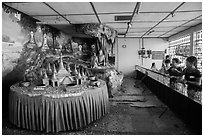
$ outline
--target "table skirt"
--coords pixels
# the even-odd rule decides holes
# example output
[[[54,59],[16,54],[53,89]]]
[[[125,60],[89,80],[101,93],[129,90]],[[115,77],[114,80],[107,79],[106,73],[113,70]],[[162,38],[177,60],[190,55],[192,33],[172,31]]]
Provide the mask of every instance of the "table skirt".
[[[43,96],[28,96],[15,91],[11,90],[9,96],[9,120],[15,125],[22,128],[26,129],[42,131],[51,132],[68,131],[73,130],[77,130],[84,127],[90,123],[98,119],[106,113],[108,112],[109,108],[108,93],[106,83],[102,87],[93,89],[89,89],[82,94],[81,96],[73,97],[55,98],[51,98]]]

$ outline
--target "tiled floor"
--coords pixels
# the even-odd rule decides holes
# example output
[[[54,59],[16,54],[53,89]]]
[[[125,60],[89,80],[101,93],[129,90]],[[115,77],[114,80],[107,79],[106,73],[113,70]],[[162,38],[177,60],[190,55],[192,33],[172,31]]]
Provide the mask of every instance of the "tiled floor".
[[[60,132],[55,134],[65,135],[68,134],[74,135],[77,134],[86,135],[84,134],[104,135],[111,134],[109,135],[115,134],[124,135],[128,134],[143,135],[183,135],[196,134],[169,109],[160,117],[161,113],[165,110],[166,106],[161,102],[152,94],[150,90],[145,87],[142,83],[132,78],[126,77],[123,83],[122,90],[115,95],[113,99],[110,99],[110,112],[103,117],[97,121],[92,123],[87,127],[79,131],[65,132]],[[7,117],[3,115],[2,123],[3,121],[2,130],[2,134],[46,134],[48,133],[37,132],[20,129],[14,126],[8,122]],[[152,102],[152,105],[148,103],[146,102]],[[137,85],[134,88],[134,83]],[[133,100],[136,98],[138,100]]]

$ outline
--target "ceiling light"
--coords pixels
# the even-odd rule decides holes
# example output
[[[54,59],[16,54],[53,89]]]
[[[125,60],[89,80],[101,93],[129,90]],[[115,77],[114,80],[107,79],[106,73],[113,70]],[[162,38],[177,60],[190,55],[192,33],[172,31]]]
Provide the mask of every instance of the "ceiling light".
[[[172,17],[176,16],[175,15],[175,13],[173,12],[171,12]]]
[[[147,35],[148,35],[154,32],[156,30],[152,30],[148,32]]]
[[[129,22],[127,23],[130,28],[131,26],[133,25]]]

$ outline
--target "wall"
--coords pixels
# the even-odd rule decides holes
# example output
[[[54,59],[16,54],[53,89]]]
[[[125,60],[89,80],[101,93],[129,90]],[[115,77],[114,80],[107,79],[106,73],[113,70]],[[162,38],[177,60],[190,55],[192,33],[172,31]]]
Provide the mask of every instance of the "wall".
[[[138,50],[141,49],[141,39],[137,38],[118,38],[118,46],[116,50],[118,51],[118,53],[116,58],[117,60],[115,61],[119,64],[116,65],[118,70],[123,72],[126,75],[131,75],[133,71],[134,73],[135,67],[135,65],[142,65],[142,61],[138,54]],[[167,41],[160,38],[144,38],[144,45],[145,49],[149,49],[155,51],[163,51],[168,47],[168,43]],[[161,68],[162,60],[153,60],[148,58],[143,60],[143,66],[149,68],[151,67],[152,62],[155,62],[157,67],[157,68]],[[126,45],[126,48],[123,48],[123,45]]]

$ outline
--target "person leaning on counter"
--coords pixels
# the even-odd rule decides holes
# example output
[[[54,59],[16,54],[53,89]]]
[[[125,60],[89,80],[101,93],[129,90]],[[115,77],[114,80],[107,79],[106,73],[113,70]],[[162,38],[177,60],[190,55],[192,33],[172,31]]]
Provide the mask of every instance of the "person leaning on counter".
[[[182,70],[182,68],[178,66],[180,62],[178,58],[173,58],[172,61],[172,65],[168,70],[168,72],[170,76],[170,85],[173,89],[175,86],[175,84],[177,80],[181,79],[182,75],[183,75]]]
[[[201,81],[201,73],[197,68],[197,58],[195,56],[191,56],[186,59],[186,67],[183,71],[184,79],[183,79],[179,82],[184,82],[182,83],[187,84],[187,91],[188,95],[190,98],[194,98],[195,94],[195,92],[200,91],[202,90]]]

